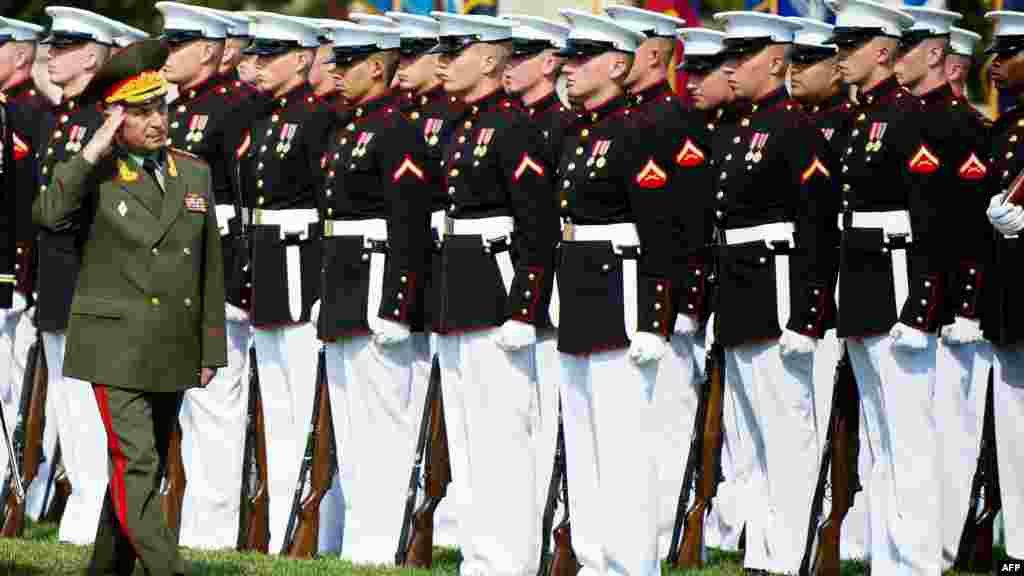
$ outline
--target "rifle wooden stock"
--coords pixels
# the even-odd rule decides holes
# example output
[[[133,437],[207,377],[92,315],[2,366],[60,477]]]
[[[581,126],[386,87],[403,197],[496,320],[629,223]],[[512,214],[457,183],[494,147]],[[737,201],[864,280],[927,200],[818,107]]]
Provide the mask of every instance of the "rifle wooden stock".
[[[800,570],[801,576],[838,576],[840,572],[840,540],[842,523],[853,504],[855,494],[861,490],[857,474],[859,447],[859,396],[845,347],[842,356],[837,365],[828,432],[812,506],[807,542]],[[823,509],[827,484],[831,486],[831,508],[829,514],[821,524],[817,523]]]
[[[967,517],[962,532],[954,565],[955,569],[967,572],[990,572],[993,566],[993,546],[994,518],[1001,509],[1001,499],[995,443],[993,397],[993,375],[990,370],[987,387],[981,444],[977,467],[973,477]]]
[[[313,450],[312,461],[309,465],[310,490],[302,500],[298,512],[298,523],[285,549],[285,556],[302,559],[314,557],[318,551],[320,506],[323,498],[330,488],[334,472],[331,461],[334,438],[330,403],[325,370],[325,350],[321,349],[318,362],[317,394],[313,428]]]
[[[47,389],[47,368],[41,340],[37,338],[30,348],[23,386],[22,405],[22,423],[16,427],[21,429],[22,446],[20,472],[23,486],[27,490],[36,475],[43,456],[42,441],[45,424],[45,409]],[[5,538],[20,537],[23,533],[26,502],[24,498],[18,498],[15,490],[8,490],[5,504],[3,525],[0,529],[0,536]],[[24,403],[27,394],[28,402],[26,407]]]
[[[412,514],[411,519],[405,516],[396,561],[398,565],[417,568],[430,568],[432,564],[434,517],[437,508],[444,497],[451,479],[450,463],[444,414],[443,399],[440,386],[440,369],[436,356],[432,364],[425,409],[422,417],[416,462],[413,469],[407,507],[415,502],[420,463],[424,466],[424,483],[425,499]]]
[[[572,548],[570,522],[566,516],[554,530],[555,550],[551,563],[550,572],[550,576],[576,576],[580,569],[580,566]]]
[[[251,348],[249,352],[250,364],[250,380],[249,419],[244,459],[243,484],[245,492],[241,501],[239,549],[260,552],[265,554],[269,552],[269,512],[267,453],[265,429],[255,350]],[[250,486],[252,480],[251,465],[258,467],[254,485]]]
[[[168,527],[174,535],[176,542],[180,533],[180,527],[181,511],[186,482],[181,452],[181,445],[182,435],[180,426],[176,420],[169,441],[164,482],[160,498],[161,508]]]

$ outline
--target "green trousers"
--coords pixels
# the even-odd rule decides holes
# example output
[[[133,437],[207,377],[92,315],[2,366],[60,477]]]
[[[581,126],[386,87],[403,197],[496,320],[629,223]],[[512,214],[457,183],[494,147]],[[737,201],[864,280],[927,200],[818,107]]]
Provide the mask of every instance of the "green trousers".
[[[182,393],[156,393],[116,388],[94,383],[93,390],[106,431],[110,466],[110,479],[101,514],[88,573],[95,576],[111,574],[127,576],[132,574],[137,559],[141,562],[140,572],[149,576],[171,576],[184,573],[184,563],[179,553],[175,537],[166,524],[161,510],[159,490],[166,464],[170,437],[178,416]]]

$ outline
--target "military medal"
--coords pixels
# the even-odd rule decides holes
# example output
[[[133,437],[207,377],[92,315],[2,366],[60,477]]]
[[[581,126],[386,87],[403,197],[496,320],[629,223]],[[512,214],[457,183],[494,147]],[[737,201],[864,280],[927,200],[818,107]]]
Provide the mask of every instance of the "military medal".
[[[438,136],[443,124],[443,120],[439,119],[429,119],[425,122],[424,129],[424,136],[429,146],[436,146],[439,140]]]
[[[356,145],[353,149],[351,155],[353,159],[364,156],[366,152],[366,147],[372,139],[375,133],[364,132],[359,134]]]
[[[279,136],[279,141],[275,149],[283,156],[287,154],[290,150],[292,141],[298,129],[298,124],[286,123],[282,126]]]
[[[199,143],[203,137],[203,132],[208,123],[209,117],[208,115],[195,115],[190,119],[188,131],[186,137],[186,141]]]
[[[65,150],[71,153],[78,153],[82,148],[82,144],[88,128],[78,125],[76,125],[71,128],[67,142],[65,146]]]
[[[597,140],[592,149],[590,158],[588,159],[586,163],[588,167],[596,165],[597,168],[601,168],[605,166],[607,162],[605,156],[610,148],[612,141],[610,140]]]
[[[208,204],[206,198],[198,194],[189,192],[184,196],[185,209],[191,212],[203,213],[207,212]]]
[[[746,154],[744,159],[748,162],[759,163],[762,158],[762,150],[769,136],[769,133],[755,132],[751,140],[750,149]]]
[[[488,149],[488,145],[492,138],[495,131],[493,128],[484,128],[486,129],[481,129],[478,135],[477,144],[474,150],[474,156],[479,157],[486,155]]]
[[[876,122],[872,124],[869,133],[868,142],[865,146],[865,152],[878,152],[881,148],[881,142],[887,127],[887,123],[881,122]]]

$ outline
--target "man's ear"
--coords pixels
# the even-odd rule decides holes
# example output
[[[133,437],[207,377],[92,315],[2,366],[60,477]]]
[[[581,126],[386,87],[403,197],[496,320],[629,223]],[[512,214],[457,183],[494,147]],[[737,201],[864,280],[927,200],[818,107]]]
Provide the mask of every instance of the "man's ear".
[[[634,62],[631,63],[629,58],[620,53],[614,53],[613,60],[610,67],[609,75],[611,79],[618,81],[625,80],[629,73],[632,66],[637,64]]]
[[[563,59],[552,52],[549,52],[545,54],[542,66],[542,74],[547,77],[555,76],[563,64]]]
[[[384,61],[379,57],[374,57],[369,60],[370,74],[372,79],[377,80],[383,78],[385,70]]]
[[[932,42],[928,49],[927,56],[927,64],[930,69],[937,66],[943,66],[946,54],[946,45],[942,42]]]
[[[769,72],[773,77],[785,79],[788,67],[784,52],[774,50],[770,57],[769,66]]]

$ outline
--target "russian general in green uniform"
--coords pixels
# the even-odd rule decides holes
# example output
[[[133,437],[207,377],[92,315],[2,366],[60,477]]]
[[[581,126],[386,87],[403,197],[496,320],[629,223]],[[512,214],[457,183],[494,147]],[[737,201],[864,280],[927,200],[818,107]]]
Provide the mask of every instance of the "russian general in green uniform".
[[[108,437],[111,477],[89,570],[90,574],[130,574],[138,557],[149,575],[182,574],[185,567],[160,511],[158,493],[170,435],[184,388],[205,385],[218,367],[226,366],[223,270],[220,240],[213,205],[209,165],[192,155],[165,147],[167,132],[166,85],[158,73],[168,54],[158,41],[142,41],[113,57],[91,82],[82,100],[105,108],[106,120],[82,152],[55,166],[52,182],[33,204],[33,216],[40,226],[58,230],[77,220],[88,229],[67,334],[64,375],[91,382]]]

